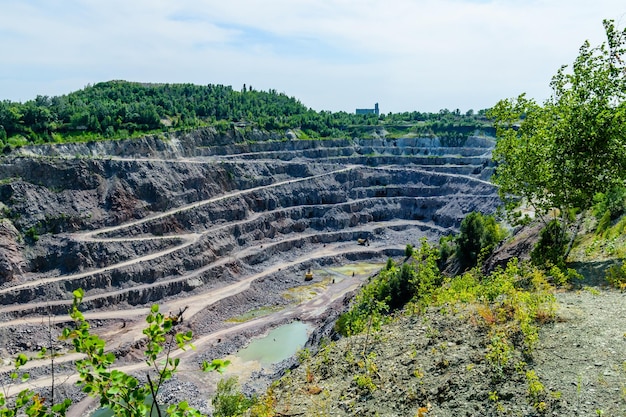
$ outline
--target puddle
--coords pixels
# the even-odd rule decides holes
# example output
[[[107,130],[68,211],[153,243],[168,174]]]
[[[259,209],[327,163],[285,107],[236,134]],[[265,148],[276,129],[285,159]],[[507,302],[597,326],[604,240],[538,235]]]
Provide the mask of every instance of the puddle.
[[[266,336],[252,341],[247,347],[239,351],[236,356],[245,361],[256,361],[264,365],[271,365],[293,356],[298,350],[302,348],[308,339],[309,325],[296,321],[278,327],[269,332]]]

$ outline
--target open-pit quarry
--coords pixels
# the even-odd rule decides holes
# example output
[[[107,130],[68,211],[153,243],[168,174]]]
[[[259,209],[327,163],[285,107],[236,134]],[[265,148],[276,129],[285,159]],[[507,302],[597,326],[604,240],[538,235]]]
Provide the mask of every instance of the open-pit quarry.
[[[389,257],[403,259],[406,244],[418,245],[422,237],[434,241],[457,230],[463,217],[471,211],[493,212],[499,203],[495,188],[490,184],[492,139],[471,136],[463,147],[443,147],[437,138],[293,140],[260,132],[221,134],[208,129],[123,141],[39,146],[18,149],[0,159],[0,199],[3,216],[0,229],[0,354],[5,388],[12,355],[24,352],[33,355],[44,346],[54,352],[54,380],[57,395],[78,396],[71,362],[77,358],[69,345],[56,340],[63,327],[71,325],[68,314],[74,289],[82,288],[86,293],[81,308],[93,328],[118,356],[120,368],[132,372],[141,369],[144,319],[153,303],[159,304],[161,311],[176,314],[184,310],[181,328],[193,330],[196,350],[174,353],[185,357],[175,385],[166,390],[166,395],[192,397],[201,409],[206,406],[218,375],[197,372],[199,361],[232,355],[255,338],[282,324],[298,320],[309,325],[309,343],[314,344],[332,328],[333,320],[342,312],[355,290]],[[254,377],[280,370],[278,365],[268,370],[235,358],[228,372],[240,374],[251,389],[263,387]],[[47,389],[53,384],[50,357],[29,362],[32,378],[27,386]],[[304,281],[309,270],[313,279]]]

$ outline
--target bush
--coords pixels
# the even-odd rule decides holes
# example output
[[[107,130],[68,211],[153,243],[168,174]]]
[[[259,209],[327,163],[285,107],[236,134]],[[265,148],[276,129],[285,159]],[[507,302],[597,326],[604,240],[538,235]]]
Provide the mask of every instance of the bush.
[[[497,223],[494,216],[490,215],[483,216],[480,212],[471,212],[462,221],[457,242],[456,254],[463,270],[476,266],[479,260],[489,255],[495,248],[498,243],[505,237],[506,233]]]
[[[25,235],[31,243],[34,243],[38,241],[39,239],[39,235],[36,228],[34,226],[30,228],[25,232]]]
[[[622,265],[614,265],[609,268],[606,272],[606,279],[609,284],[614,287],[622,290],[626,290],[626,262],[622,262]]]
[[[455,239],[453,235],[449,235],[447,236],[442,236],[439,241],[439,253],[438,266],[440,270],[443,270],[449,258],[455,253],[455,249],[454,242]]]
[[[213,416],[216,417],[232,417],[241,416],[251,407],[256,403],[256,399],[252,398],[247,398],[239,389],[237,377],[232,377],[218,381],[216,394],[213,398],[212,403],[214,407]]]
[[[550,266],[555,265],[561,267],[565,266],[563,257],[565,240],[564,238],[561,224],[556,220],[552,220],[545,228],[541,230],[539,240],[531,252],[531,261],[537,266]]]
[[[411,285],[415,282],[415,271],[410,264],[404,263],[399,270],[389,278],[389,301],[388,303],[391,310],[395,310],[402,307],[411,299],[414,294],[414,290]]]
[[[341,315],[335,325],[335,331],[344,336],[348,336],[360,333],[370,327],[377,329],[384,320],[387,312],[402,308],[410,301],[420,302],[427,299],[436,287],[440,284],[442,279],[437,266],[438,250],[430,245],[423,239],[420,247],[412,251],[415,262],[402,264],[399,268],[389,259],[385,268],[363,288],[356,297],[349,311]]]
[[[610,219],[613,220],[617,218],[626,211],[626,187],[615,186],[606,193],[599,193],[594,196],[594,202],[593,213],[599,221],[609,210],[610,214]]]
[[[596,234],[601,235],[610,227],[611,223],[611,212],[610,210],[606,210],[604,214],[599,220],[598,225],[596,229]]]

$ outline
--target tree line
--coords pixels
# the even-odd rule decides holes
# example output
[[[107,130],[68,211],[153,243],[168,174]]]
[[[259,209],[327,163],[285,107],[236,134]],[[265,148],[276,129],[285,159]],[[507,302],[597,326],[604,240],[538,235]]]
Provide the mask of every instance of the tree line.
[[[117,80],[94,84],[68,94],[54,97],[40,96],[25,102],[0,101],[0,142],[11,145],[93,140],[126,137],[154,132],[213,125],[220,129],[227,129],[235,126],[250,126],[269,131],[299,128],[307,138],[352,137],[359,133],[358,127],[405,124],[413,124],[415,135],[466,136],[489,125],[484,116],[484,111],[474,114],[473,110],[465,113],[444,109],[437,113],[409,112],[385,115],[360,115],[344,112],[316,111],[306,107],[298,100],[275,90],[259,91],[245,85],[240,91],[224,85],[164,84],[150,84]]]

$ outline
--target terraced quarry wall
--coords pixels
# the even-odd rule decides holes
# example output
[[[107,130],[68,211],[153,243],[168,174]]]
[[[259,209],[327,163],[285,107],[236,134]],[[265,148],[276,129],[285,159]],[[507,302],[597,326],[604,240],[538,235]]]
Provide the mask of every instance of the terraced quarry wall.
[[[209,129],[129,141],[24,148],[0,160],[0,197],[5,218],[0,229],[0,329],[3,353],[13,353],[38,344],[25,345],[12,337],[41,331],[43,317],[51,316],[62,325],[75,288],[85,289],[84,307],[90,318],[107,327],[121,352],[137,341],[138,335],[125,339],[119,334],[129,334],[130,322],[142,319],[151,303],[158,302],[173,312],[187,305],[186,322],[196,334],[209,336],[228,327],[226,319],[265,306],[291,306],[292,315],[281,317],[317,320],[321,316],[311,313],[321,305],[330,306],[348,296],[362,281],[358,277],[335,284],[325,283],[325,297],[307,309],[283,296],[286,289],[303,285],[304,272],[358,261],[383,262],[389,257],[402,257],[406,243],[417,244],[422,237],[434,240],[457,229],[463,217],[470,211],[493,212],[499,203],[495,188],[489,183],[492,142],[484,138],[470,138],[464,148],[442,148],[436,139],[425,138],[315,141],[289,140],[262,133],[220,135]],[[312,283],[322,283],[324,276],[317,274]],[[367,244],[359,245],[357,239],[367,239]]]

